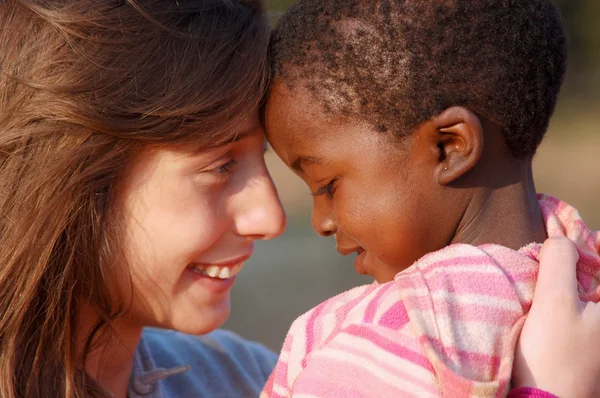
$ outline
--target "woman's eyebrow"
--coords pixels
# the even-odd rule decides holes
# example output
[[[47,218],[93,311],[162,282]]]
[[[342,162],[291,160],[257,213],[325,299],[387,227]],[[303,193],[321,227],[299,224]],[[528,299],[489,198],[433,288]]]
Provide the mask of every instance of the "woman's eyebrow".
[[[227,140],[222,146],[227,145],[234,142],[237,142],[245,138],[255,132],[256,128],[250,128],[250,129],[239,132],[234,135]]]
[[[207,148],[204,146],[198,146],[197,148],[193,148],[190,152],[193,154],[203,154],[207,152],[205,151],[217,150],[221,148],[225,147],[231,144],[242,140],[253,134],[256,130],[256,128],[250,128],[250,129],[239,132],[229,137],[225,140],[220,142],[217,146],[214,146]]]

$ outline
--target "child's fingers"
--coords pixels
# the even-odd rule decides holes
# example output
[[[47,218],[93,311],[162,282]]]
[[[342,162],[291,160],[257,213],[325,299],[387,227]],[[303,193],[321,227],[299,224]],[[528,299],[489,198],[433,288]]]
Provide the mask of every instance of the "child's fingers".
[[[579,303],[576,274],[576,264],[579,258],[578,254],[572,242],[566,238],[548,238],[544,244],[540,253],[540,268],[535,292],[534,303],[541,301],[550,300],[554,303],[561,303],[571,305],[578,305]]]

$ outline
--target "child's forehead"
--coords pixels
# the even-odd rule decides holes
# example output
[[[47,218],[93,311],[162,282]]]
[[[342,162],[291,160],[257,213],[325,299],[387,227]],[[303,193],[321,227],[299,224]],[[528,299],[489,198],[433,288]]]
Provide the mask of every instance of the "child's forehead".
[[[364,97],[351,82],[340,80],[326,76],[322,79],[312,78],[299,78],[295,76],[290,79],[277,76],[271,85],[264,110],[263,117],[268,136],[270,131],[267,118],[279,117],[283,114],[287,124],[293,124],[300,130],[314,129],[321,130],[323,125],[342,125],[351,122],[355,124],[371,124],[369,118],[359,112],[364,106]]]
[[[363,117],[358,108],[338,110],[327,105],[332,103],[324,102],[315,94],[315,90],[303,85],[291,85],[282,79],[276,78],[273,83],[264,109],[263,120],[267,139],[272,146],[286,147],[290,153],[302,148],[307,151],[322,150],[321,146],[330,144],[343,145],[362,144],[373,139],[385,141],[387,145],[398,140],[390,131],[382,130],[379,125],[375,124],[368,118]]]
[[[283,141],[289,141],[293,143],[303,143],[317,139],[327,128],[330,123],[321,104],[315,100],[307,88],[300,86],[289,86],[280,79],[276,79],[273,83],[266,103],[264,120],[266,134],[269,142],[277,144]]]
[[[282,82],[275,82],[266,107],[265,116],[265,127],[267,138],[273,147],[284,159],[290,165],[300,158],[305,158],[312,160],[326,158],[335,152],[343,151],[345,146],[363,146],[367,144],[372,145],[376,141],[381,141],[383,135],[374,130],[372,125],[367,122],[351,116],[335,115],[328,114],[321,104],[313,99],[313,95],[308,89],[301,87],[291,88]]]

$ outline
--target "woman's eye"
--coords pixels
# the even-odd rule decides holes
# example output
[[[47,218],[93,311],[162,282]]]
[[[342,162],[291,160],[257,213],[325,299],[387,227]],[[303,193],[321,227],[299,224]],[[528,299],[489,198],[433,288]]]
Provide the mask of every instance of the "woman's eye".
[[[230,173],[231,169],[238,164],[238,161],[234,159],[230,159],[229,161],[218,167],[212,170],[214,173],[222,175]]]

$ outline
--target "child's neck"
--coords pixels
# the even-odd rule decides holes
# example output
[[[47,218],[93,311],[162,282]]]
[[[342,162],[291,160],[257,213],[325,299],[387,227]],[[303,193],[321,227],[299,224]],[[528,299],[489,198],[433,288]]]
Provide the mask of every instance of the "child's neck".
[[[547,236],[543,219],[537,198],[530,163],[519,170],[520,178],[487,187],[478,188],[473,190],[469,203],[459,223],[454,237],[451,243],[465,243],[475,245],[490,243],[501,245],[516,250],[532,242],[542,243]],[[497,177],[506,171],[501,168],[497,168],[492,173]],[[489,175],[491,180],[495,179],[493,175]]]

